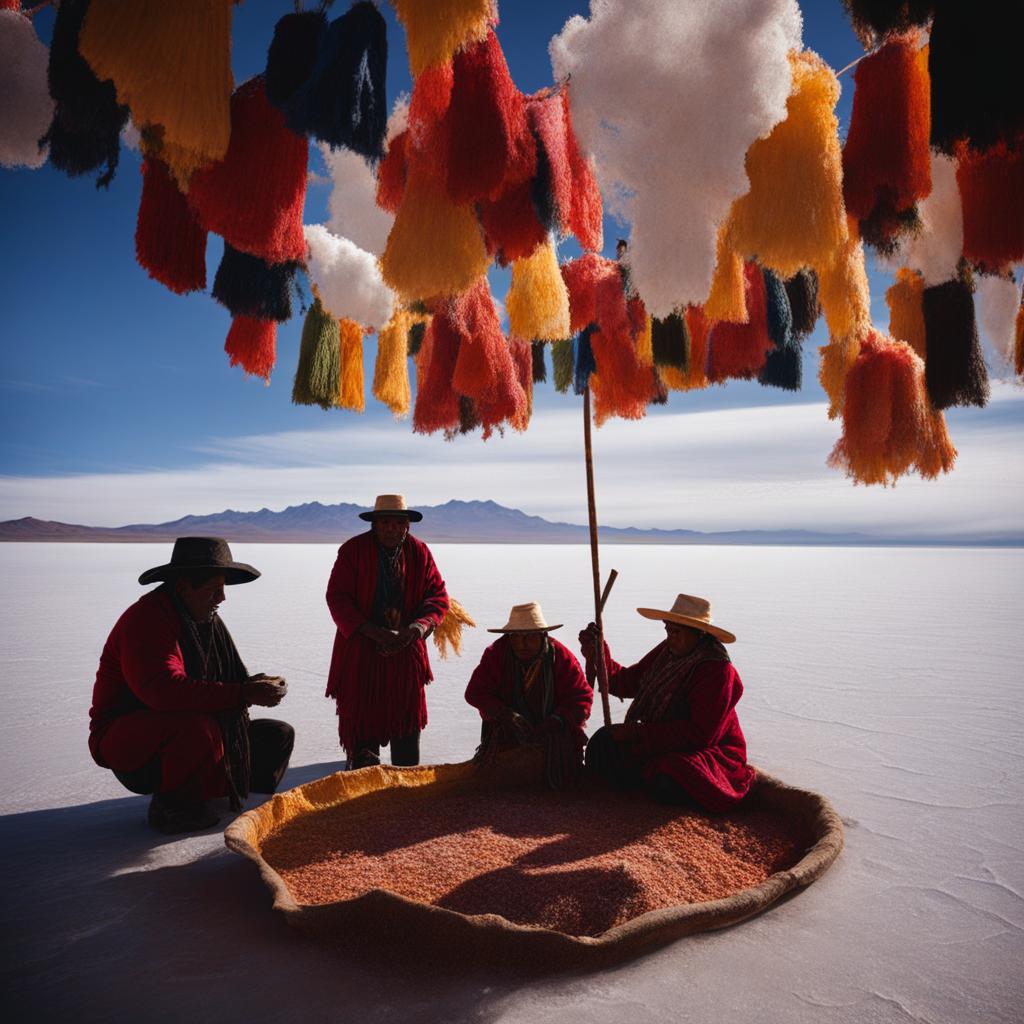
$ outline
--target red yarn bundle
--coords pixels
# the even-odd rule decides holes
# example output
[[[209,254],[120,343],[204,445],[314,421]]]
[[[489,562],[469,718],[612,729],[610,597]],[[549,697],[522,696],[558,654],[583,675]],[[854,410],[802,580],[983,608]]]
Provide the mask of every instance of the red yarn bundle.
[[[499,262],[504,266],[514,260],[528,258],[547,238],[547,231],[537,216],[533,198],[533,186],[529,179],[508,186],[497,199],[478,203],[478,212],[489,251],[497,254]]]
[[[460,419],[459,396],[451,385],[459,353],[461,336],[459,329],[452,319],[450,305],[445,302],[433,315],[424,337],[417,363],[417,386],[413,417],[413,428],[415,432],[427,434],[442,430],[452,430],[458,428]]]
[[[527,98],[527,115],[530,126],[546,159],[549,178],[548,186],[558,215],[559,226],[564,235],[572,232],[569,224],[575,186],[569,155],[569,146],[564,101],[561,93],[546,90]]]
[[[199,223],[185,196],[181,193],[164,162],[152,156],[147,156],[142,163],[143,183],[135,236],[137,261],[150,276],[178,294],[206,290],[205,256],[207,233]]]
[[[384,157],[378,165],[376,199],[377,205],[386,211],[396,213],[401,204],[406,182],[408,166],[407,151],[410,135],[409,130],[405,130],[391,139]]]
[[[306,251],[302,222],[307,176],[308,148],[306,138],[295,135],[287,126],[283,114],[268,102],[261,75],[236,88],[231,100],[231,137],[226,158],[194,172],[187,196],[205,229],[219,234],[235,248],[273,264],[304,260]]]
[[[637,354],[627,301],[619,275],[613,264],[613,273],[604,275],[595,288],[595,309],[598,328],[589,336],[597,372],[590,379],[594,402],[594,418],[599,425],[611,415],[634,419],[643,417],[653,394],[654,382],[651,366],[641,362]]]
[[[613,261],[594,253],[586,253],[581,256],[562,265],[560,269],[569,294],[570,316],[570,330],[575,334],[591,324],[597,322],[597,291],[599,283],[610,276],[621,282],[616,265]]]
[[[516,374],[516,379],[525,399],[525,404],[521,413],[509,421],[511,426],[518,431],[526,431],[532,414],[534,374],[534,349],[530,342],[514,337],[509,337],[509,346]]]
[[[230,358],[231,365],[241,365],[245,373],[262,378],[268,382],[276,359],[276,322],[244,316],[235,316],[223,347]]]
[[[752,260],[744,265],[744,292],[748,316],[747,323],[734,323],[723,321],[716,323],[710,334],[707,373],[710,382],[719,383],[729,378],[752,379],[760,372],[773,345],[767,322],[767,300],[762,271]]]
[[[1024,262],[1024,141],[1011,148],[1002,141],[986,150],[977,151],[960,142],[957,147],[957,180],[962,201],[963,219],[964,257],[987,270],[997,270],[1012,262]]]
[[[443,120],[448,110],[451,100],[454,78],[453,65],[451,61],[426,68],[415,79],[409,105],[408,118],[409,129],[419,144],[423,144],[436,125]]]
[[[562,91],[562,99],[567,152],[573,185],[572,200],[566,223],[569,229],[576,237],[585,250],[599,251],[603,248],[603,207],[601,195],[591,163],[583,156],[573,129],[567,89]]]

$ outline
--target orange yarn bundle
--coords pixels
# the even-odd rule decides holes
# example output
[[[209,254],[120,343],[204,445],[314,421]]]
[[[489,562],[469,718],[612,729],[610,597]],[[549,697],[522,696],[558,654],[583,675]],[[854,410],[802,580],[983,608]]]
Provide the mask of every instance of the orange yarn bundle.
[[[850,233],[846,245],[836,253],[833,263],[818,268],[819,287],[818,296],[830,335],[833,339],[846,337],[850,335],[863,336],[871,327],[870,298],[869,285],[865,267],[864,250],[854,221],[849,220]]]
[[[860,352],[860,341],[856,335],[842,338],[833,338],[827,345],[819,347],[819,380],[829,400],[828,418],[833,419],[839,416],[844,407],[846,378]]]
[[[710,326],[702,308],[698,306],[688,306],[684,312],[684,317],[689,343],[688,359],[685,370],[672,366],[658,366],[658,372],[668,389],[683,391],[702,389],[709,385],[706,372]]]
[[[450,104],[454,78],[453,63],[448,62],[424,69],[414,80],[412,93],[409,101],[408,124],[412,136],[418,145],[422,146],[431,134],[443,120]]]
[[[720,322],[714,325],[710,337],[707,376],[712,383],[719,383],[729,378],[750,379],[756,377],[763,367],[768,353],[774,346],[767,324],[767,302],[763,274],[756,263],[750,262],[744,266],[745,303],[749,315],[747,323]]]
[[[340,349],[340,391],[338,407],[360,413],[365,409],[363,356],[363,329],[359,323],[342,317],[339,321]]]
[[[886,301],[890,312],[889,333],[892,338],[908,343],[920,358],[926,359],[925,323],[923,309],[924,280],[919,274],[907,267],[897,269],[895,282],[886,292]]]
[[[1024,140],[1011,147],[1002,141],[986,150],[976,151],[962,143],[957,146],[957,180],[962,201],[963,217],[963,253],[966,258],[987,270],[998,271],[1008,263],[1024,262]]]
[[[225,341],[224,350],[228,355],[232,366],[241,365],[245,373],[262,378],[268,382],[276,359],[276,322],[244,316],[235,316]]]
[[[716,263],[710,291],[704,303],[704,313],[711,322],[746,323],[749,317],[746,302],[746,287],[743,261],[731,246],[728,225],[723,225],[719,230],[716,245]]]
[[[553,244],[548,240],[537,248],[531,256],[513,262],[511,285],[505,301],[512,335],[531,341],[536,340],[553,341],[567,337],[571,334],[570,323],[569,296],[565,282],[560,272]]]
[[[405,29],[410,68],[414,76],[418,76],[429,67],[450,61],[458,50],[473,42],[485,39],[489,24],[497,18],[494,0],[433,0],[429,4],[419,0],[390,0],[398,18]]]
[[[459,397],[451,385],[458,357],[461,337],[458,327],[453,323],[450,303],[444,302],[439,306],[426,330],[417,363],[417,385],[413,416],[414,432],[427,434],[442,430],[451,430],[458,427],[460,419]]]
[[[408,333],[415,320],[413,315],[406,310],[401,309],[396,311],[378,334],[378,345],[372,389],[373,396],[388,407],[397,420],[408,413],[411,400],[411,389],[408,365]]]
[[[376,204],[387,212],[396,213],[401,205],[404,192],[407,173],[407,149],[410,139],[409,130],[405,130],[395,136],[390,140],[384,157],[378,165],[376,199]]]

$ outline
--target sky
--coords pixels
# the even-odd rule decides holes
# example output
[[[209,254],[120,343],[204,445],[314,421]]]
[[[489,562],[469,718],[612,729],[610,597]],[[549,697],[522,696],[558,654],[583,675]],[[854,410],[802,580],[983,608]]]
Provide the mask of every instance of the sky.
[[[0,281],[0,520],[27,516],[93,525],[156,522],[226,509],[280,508],[308,501],[371,503],[376,492],[403,491],[415,505],[454,499],[492,499],[548,518],[585,522],[580,398],[555,394],[551,383],[536,387],[534,419],[527,433],[481,440],[479,434],[451,441],[416,435],[369,396],[365,414],[292,406],[290,396],[302,317],[298,313],[278,330],[278,364],[269,387],[230,366],[222,348],[231,318],[208,294],[174,295],[147,277],[134,260],[134,229],[141,184],[138,153],[122,148],[120,167],[108,191],[95,189],[93,176],[71,179],[52,169],[0,171],[0,206],[4,268]],[[997,383],[989,408],[950,411],[949,428],[961,455],[952,474],[932,483],[910,478],[889,489],[857,487],[825,462],[839,434],[816,379],[817,346],[828,341],[821,323],[804,345],[804,389],[795,395],[744,382],[679,395],[638,423],[609,422],[594,434],[600,520],[610,525],[699,529],[796,528],[920,536],[1024,534],[1024,463],[1018,438],[1024,419],[1024,390]],[[588,14],[586,2],[506,0],[498,33],[519,89],[529,93],[552,83],[547,43],[572,14]],[[245,0],[234,12],[233,67],[236,83],[261,70],[275,21],[293,7],[284,0]],[[863,53],[838,0],[804,2],[804,42],[838,70]],[[388,102],[410,87],[402,28],[384,3],[389,35]],[[325,221],[330,184],[311,182],[307,197],[305,223]],[[874,319],[884,328],[886,273],[869,265]],[[842,132],[848,123],[853,81],[847,73],[838,110]],[[607,218],[606,255],[629,229]],[[53,12],[43,11],[34,19],[40,36],[48,42]],[[207,257],[209,279],[219,262],[221,242],[212,236]],[[496,274],[491,281],[500,300],[508,279]],[[369,382],[375,343],[365,346]],[[570,243],[559,250],[563,259],[576,254]]]

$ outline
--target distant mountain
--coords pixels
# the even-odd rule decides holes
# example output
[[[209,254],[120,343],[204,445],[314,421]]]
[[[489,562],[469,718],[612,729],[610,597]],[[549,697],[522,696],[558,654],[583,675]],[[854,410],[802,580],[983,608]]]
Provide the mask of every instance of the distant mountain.
[[[235,542],[297,542],[338,543],[368,528],[358,516],[366,507],[348,503],[328,505],[313,501],[276,512],[265,508],[252,512],[229,510],[210,515],[188,516],[162,524],[132,524],[115,528],[87,526],[25,518],[0,523],[0,541],[93,542],[160,542],[187,535],[217,535]],[[425,519],[415,527],[416,535],[431,543],[588,543],[589,535],[586,525],[550,521],[489,501],[452,501],[441,505],[420,507]],[[801,530],[749,530],[712,533],[678,530],[600,527],[600,537],[603,543],[845,546],[850,545],[1024,547],[1024,537],[1012,536],[922,538],[915,540],[876,537],[861,533],[830,533]]]

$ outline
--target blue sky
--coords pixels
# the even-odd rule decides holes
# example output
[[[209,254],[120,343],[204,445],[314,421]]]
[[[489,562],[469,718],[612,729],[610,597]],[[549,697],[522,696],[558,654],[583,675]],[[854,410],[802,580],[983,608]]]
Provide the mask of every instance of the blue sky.
[[[309,500],[369,502],[378,490],[407,490],[419,503],[488,497],[538,513],[581,521],[586,511],[578,456],[579,398],[555,395],[550,384],[537,388],[535,421],[524,438],[419,438],[369,397],[365,415],[296,407],[289,401],[302,317],[297,315],[278,331],[278,366],[269,388],[229,366],[222,347],[230,316],[207,295],[176,296],[148,278],[134,261],[134,228],[141,183],[138,154],[125,148],[110,191],[96,191],[91,176],[72,180],[46,166],[38,170],[0,171],[0,205],[4,250],[2,348],[0,359],[0,520],[24,515],[108,525],[235,508],[280,507]],[[816,379],[816,346],[825,342],[822,326],[805,344],[805,388],[798,396],[739,382],[697,394],[675,395],[643,423],[607,426],[596,434],[603,517],[608,523],[713,528],[779,526],[949,532],[990,522],[992,531],[1020,529],[1024,482],[1013,466],[1024,408],[1019,391],[1000,388],[990,409],[953,412],[949,421],[962,458],[952,477],[930,485],[913,480],[887,491],[854,487],[823,465],[839,428],[826,420]],[[587,14],[587,3],[506,1],[501,7],[500,39],[518,87],[529,93],[552,82],[546,44],[572,14]],[[235,8],[233,65],[236,82],[261,70],[275,21],[293,6],[283,0],[248,0]],[[863,52],[837,0],[804,4],[804,42],[839,69]],[[388,100],[410,87],[402,31],[384,3],[389,29]],[[329,185],[310,185],[305,222],[325,220]],[[876,322],[885,325],[884,276],[871,272]],[[838,114],[845,129],[854,83],[846,74]],[[210,281],[219,259],[221,242],[212,237],[207,262]],[[53,14],[44,10],[35,21],[47,41]],[[609,220],[605,230],[609,254],[622,229]],[[662,500],[637,500],[638,489],[660,493]],[[369,381],[375,344],[366,345]]]

